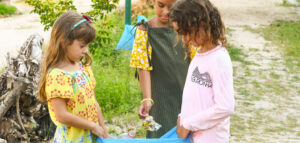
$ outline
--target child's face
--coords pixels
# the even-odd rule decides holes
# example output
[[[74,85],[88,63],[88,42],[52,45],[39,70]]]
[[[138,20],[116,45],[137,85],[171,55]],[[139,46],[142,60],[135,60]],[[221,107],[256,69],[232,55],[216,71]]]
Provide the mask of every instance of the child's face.
[[[168,15],[170,8],[172,5],[176,0],[154,0],[154,4],[155,10],[156,15],[161,23],[165,24],[169,22],[169,19]]]
[[[86,44],[82,41],[78,40],[74,40],[72,44],[67,48],[67,52],[66,55],[68,59],[72,62],[79,62],[85,55],[86,54],[88,53],[88,44]]]
[[[203,29],[204,28],[200,28],[198,31],[198,33],[196,33],[196,30],[190,30],[192,31],[191,33],[181,34],[180,33],[181,32],[178,32],[178,27],[177,23],[174,22],[172,23],[175,30],[181,35],[182,39],[182,41],[186,43],[188,42],[188,44],[196,47],[203,46],[205,41],[206,34]]]

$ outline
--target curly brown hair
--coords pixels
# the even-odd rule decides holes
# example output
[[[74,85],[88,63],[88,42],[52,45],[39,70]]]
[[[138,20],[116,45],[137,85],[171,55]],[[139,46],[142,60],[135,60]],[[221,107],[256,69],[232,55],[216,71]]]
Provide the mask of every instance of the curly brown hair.
[[[195,36],[196,36],[201,27],[202,27],[207,36],[206,40],[207,40],[213,44],[217,45],[221,43],[224,45],[226,41],[225,32],[225,27],[222,21],[220,13],[218,9],[208,0],[178,0],[171,8],[169,15],[171,22],[172,22],[176,23],[178,27],[177,31],[179,35],[184,35],[191,34],[194,30]]]

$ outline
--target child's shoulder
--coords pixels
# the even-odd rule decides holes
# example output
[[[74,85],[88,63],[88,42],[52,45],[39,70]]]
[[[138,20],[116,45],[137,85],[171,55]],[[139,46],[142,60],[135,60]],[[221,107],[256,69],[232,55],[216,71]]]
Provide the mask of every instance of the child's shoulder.
[[[89,65],[84,65],[83,63],[82,67],[84,71],[92,71],[91,66]]]
[[[150,27],[155,27],[155,25],[153,24],[155,20],[155,16],[154,18],[152,18],[148,21],[145,23]],[[143,31],[147,31],[146,25],[144,24],[140,24],[138,28],[139,30]]]
[[[220,67],[224,67],[222,68],[228,67],[232,67],[232,65],[231,61],[230,56],[226,48],[224,47],[221,48],[215,52],[215,64],[219,66]]]
[[[136,32],[135,39],[142,39],[142,38],[147,36],[148,33],[146,27],[144,25],[140,25],[137,29]]]
[[[92,69],[90,65],[82,65],[83,71],[87,72],[89,76],[93,73]]]
[[[72,76],[67,74],[64,72],[58,69],[55,68],[51,70],[47,73],[46,80],[46,87],[51,88],[55,88],[59,87],[62,88],[62,87],[64,88],[72,86]]]
[[[50,70],[47,74],[47,76],[51,76],[64,75],[64,71],[63,73],[60,69],[56,68],[54,68]]]
[[[144,24],[140,24],[142,25],[139,25],[138,29],[142,31],[146,31],[146,26]]]
[[[59,69],[55,68],[51,69],[47,74],[47,79],[50,79],[48,78],[55,80],[59,80],[57,79],[62,80],[69,77],[66,73]]]

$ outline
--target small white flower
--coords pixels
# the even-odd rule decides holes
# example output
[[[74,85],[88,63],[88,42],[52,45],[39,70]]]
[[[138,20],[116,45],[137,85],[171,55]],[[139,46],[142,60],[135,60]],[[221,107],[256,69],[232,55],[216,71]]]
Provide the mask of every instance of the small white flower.
[[[138,52],[142,53],[142,49],[140,48],[138,48]]]

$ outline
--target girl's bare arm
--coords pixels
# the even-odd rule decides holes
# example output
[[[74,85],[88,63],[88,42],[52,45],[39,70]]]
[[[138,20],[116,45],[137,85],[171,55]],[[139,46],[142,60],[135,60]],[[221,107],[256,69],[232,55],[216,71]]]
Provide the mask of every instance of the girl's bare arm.
[[[98,124],[88,120],[82,118],[71,113],[67,111],[66,104],[66,100],[61,98],[54,98],[52,99],[51,100],[51,104],[54,110],[55,116],[57,121],[63,124],[79,128],[91,130],[93,133],[94,134],[100,137],[103,137],[104,132],[103,130]]]
[[[139,72],[139,77],[141,89],[143,94],[143,98],[145,99],[146,98],[151,98],[151,82],[150,71],[140,69]],[[141,103],[139,110],[139,116],[142,118],[144,118],[149,115],[149,112],[152,106],[152,102],[148,100]]]

